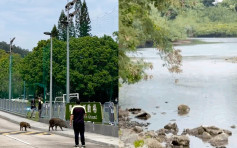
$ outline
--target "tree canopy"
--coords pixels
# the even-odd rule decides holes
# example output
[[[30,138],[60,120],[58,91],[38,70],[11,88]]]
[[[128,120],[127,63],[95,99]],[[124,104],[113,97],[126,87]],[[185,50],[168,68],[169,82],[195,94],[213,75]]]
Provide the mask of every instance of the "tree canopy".
[[[0,49],[0,80],[1,84],[0,89],[0,98],[8,98],[9,84],[9,53],[7,53],[3,50]],[[19,97],[23,92],[23,83],[22,78],[20,74],[20,70],[21,66],[22,58],[19,54],[14,54],[13,52],[12,57],[12,96],[15,97]]]
[[[178,73],[182,72],[181,67],[182,57],[179,50],[174,50],[172,43],[174,41],[185,39],[188,37],[237,37],[237,29],[236,20],[237,22],[236,4],[235,0],[224,0],[220,3],[213,3],[215,0],[184,0],[180,1],[172,0],[121,0],[119,4],[119,76],[122,83],[134,83],[139,81],[144,78],[148,78],[145,72],[145,68],[153,68],[150,64],[138,59],[134,60],[127,56],[127,53],[132,52],[136,52],[137,47],[142,47],[147,42],[152,43],[159,50],[159,54],[164,61],[164,66],[166,66],[170,72]]]
[[[173,53],[174,50],[172,46],[170,35],[168,30],[164,29],[164,26],[157,24],[154,20],[152,13],[152,7],[159,11],[163,11],[168,8],[168,6],[178,5],[177,1],[169,0],[161,0],[157,1],[153,0],[145,1],[147,0],[121,0],[119,4],[119,75],[123,83],[133,83],[137,82],[142,79],[147,77],[144,71],[147,68],[153,68],[150,64],[145,62],[141,60],[133,61],[126,55],[127,52],[131,52],[136,51],[137,46],[145,43],[145,41],[149,40],[153,41],[160,51],[162,56],[166,62],[167,67],[170,69],[174,69],[173,72],[179,72],[181,71],[179,67],[181,60],[178,52],[174,52],[179,56],[174,56],[172,57],[177,57],[179,62],[174,64],[168,60],[167,56]]]
[[[70,93],[80,93],[80,97],[88,101],[88,99],[92,101],[108,101],[109,99],[116,98],[118,93],[118,64],[118,56],[117,54],[118,50],[118,46],[116,42],[110,37],[106,36],[100,38],[96,37],[89,37],[76,38],[72,38],[70,41]],[[49,40],[47,41],[40,41],[38,44],[28,56],[24,58],[21,73],[25,81],[29,84],[42,83],[40,84],[46,83],[45,85],[49,86],[49,59],[46,57],[49,57]],[[66,43],[60,40],[54,39],[53,42],[53,77],[54,97],[58,96],[62,96],[66,89],[65,87],[66,81]],[[43,69],[47,70],[44,77],[44,73]],[[46,67],[43,67],[45,63]],[[41,89],[41,95],[43,92]],[[46,58],[44,60],[43,56]]]

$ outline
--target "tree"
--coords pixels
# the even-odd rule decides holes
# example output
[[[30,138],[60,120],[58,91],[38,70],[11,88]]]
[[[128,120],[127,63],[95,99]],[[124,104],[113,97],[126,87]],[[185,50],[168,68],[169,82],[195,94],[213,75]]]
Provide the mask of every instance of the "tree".
[[[101,101],[107,101],[111,98],[116,98],[118,94],[118,51],[118,45],[111,37],[105,36],[101,38],[86,36],[88,37],[74,38],[70,39],[70,92],[75,92],[80,93],[80,98],[84,98],[84,101],[90,100]],[[46,41],[40,41],[33,51],[26,57],[24,59],[21,71],[24,80],[29,84],[39,83],[43,83],[43,68],[44,66],[42,61],[43,59],[43,52],[45,48],[47,49],[46,54],[47,58],[49,55],[49,46],[50,40]],[[55,39],[53,39],[53,92],[54,96],[61,96],[65,93],[66,87],[66,49],[66,42]],[[46,75],[49,75],[49,60],[47,60],[45,64],[46,66]],[[47,86],[49,86],[49,77],[45,77]]]
[[[58,25],[58,36],[59,40],[66,41],[67,39],[67,28],[65,24],[62,22],[66,22],[67,20],[67,18],[63,10],[62,10],[59,18]]]
[[[128,52],[132,52],[136,51],[137,46],[144,44],[148,40],[153,41],[158,48],[166,63],[168,69],[172,72],[181,72],[180,67],[181,61],[179,60],[178,66],[167,60],[170,60],[166,57],[170,56],[169,53],[175,54],[176,53],[172,46],[171,40],[169,37],[169,32],[163,29],[163,26],[154,23],[154,22],[151,18],[150,9],[151,11],[151,4],[155,6],[155,8],[161,11],[165,9],[171,5],[178,5],[179,2],[172,0],[129,0],[120,0],[119,7],[119,76],[123,83],[134,83],[139,81],[144,78],[147,78],[145,71],[146,68],[152,68],[151,64],[145,62],[141,60],[132,61],[126,54]],[[180,58],[180,56],[173,55],[174,58]],[[175,68],[177,70],[172,70]]]
[[[54,37],[58,39],[59,37],[59,33],[57,28],[55,24],[51,32],[52,37]]]
[[[9,72],[8,74],[9,68],[9,57],[7,53],[3,50],[0,50],[0,83],[1,81],[0,90],[0,98],[8,98],[8,83],[9,77],[8,79]]]
[[[80,25],[81,11],[82,5],[81,0],[77,0],[75,6],[75,11],[77,12],[75,16],[75,37],[78,37],[76,38],[80,37]]]
[[[12,97],[15,98],[20,96],[23,92],[23,81],[19,71],[20,71],[21,67],[22,57],[18,54],[14,54],[13,52],[12,57]],[[9,84],[9,54],[7,54],[4,50],[0,50],[0,83],[1,81],[0,90],[0,98],[8,98],[8,96],[9,88],[8,90]]]
[[[75,37],[75,28],[74,23],[75,22],[71,21],[69,23],[69,37]]]
[[[22,57],[26,56],[29,52],[30,51],[26,49],[22,49],[21,47],[13,45],[12,51],[15,53],[17,53],[21,55]],[[3,41],[1,42],[0,43],[0,49],[2,49],[6,51],[7,52],[9,52],[10,45],[7,43]]]
[[[88,37],[82,37],[77,39],[73,39],[70,41],[71,49],[70,47],[71,55],[71,59],[70,64],[71,72],[70,76],[71,80],[71,89],[75,92],[79,92],[82,97],[86,98],[90,98],[91,101],[108,101],[112,98],[116,98],[118,94],[118,46],[116,42],[109,36],[105,36],[100,38],[87,36]]]
[[[80,37],[89,36],[90,36],[91,27],[90,23],[91,23],[89,16],[88,10],[85,0],[84,0],[82,5],[81,10],[79,21],[80,26],[79,27]]]

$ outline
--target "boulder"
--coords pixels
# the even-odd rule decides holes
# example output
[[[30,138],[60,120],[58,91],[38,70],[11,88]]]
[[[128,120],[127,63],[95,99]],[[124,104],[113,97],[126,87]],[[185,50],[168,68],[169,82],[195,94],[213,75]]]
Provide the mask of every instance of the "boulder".
[[[143,128],[139,126],[135,126],[133,129],[135,132],[140,133],[143,131]]]
[[[223,130],[217,127],[213,126],[209,126],[207,127],[203,127],[204,130],[212,136],[215,136],[220,134],[224,132]]]
[[[165,136],[166,134],[166,129],[163,128],[156,131],[156,132],[158,136]]]
[[[184,130],[186,133],[194,136],[198,136],[202,135],[205,130],[204,129],[201,125],[200,127],[199,127],[192,129],[188,129]]]
[[[178,106],[178,114],[183,115],[189,113],[190,109],[190,107],[186,105],[182,104]]]
[[[146,144],[148,148],[163,148],[162,144],[158,141],[155,139],[149,138],[145,140],[145,144]]]
[[[179,130],[177,124],[175,123],[171,124],[173,123],[170,123],[164,126],[164,128],[166,133],[172,133],[176,135],[177,134]]]
[[[146,120],[148,119],[152,116],[150,114],[146,112],[141,112],[143,113],[140,113],[134,117],[139,119]]]
[[[133,114],[137,114],[141,112],[141,109],[139,108],[131,108],[127,110]]]
[[[203,140],[206,141],[212,138],[212,137],[209,133],[205,132],[203,132],[202,137]]]
[[[188,137],[184,135],[173,135],[171,138],[171,144],[174,146],[179,146],[188,147],[190,143],[190,141]]]
[[[228,137],[232,135],[232,132],[228,130],[222,129],[214,126],[210,126],[204,127],[206,126],[202,126],[192,129],[186,129],[185,132],[189,134],[200,138],[204,141],[205,141],[209,142],[212,146],[219,147],[217,148],[225,147],[226,144],[228,144]]]
[[[127,116],[129,116],[129,112],[126,110],[124,110],[120,109],[119,112],[119,118],[129,117]]]
[[[146,131],[146,136],[150,137],[151,138],[156,138],[157,136],[157,134],[152,130],[147,132]]]
[[[218,135],[211,139],[209,142],[212,146],[218,147],[227,145],[228,143],[228,135],[224,133],[222,133]]]

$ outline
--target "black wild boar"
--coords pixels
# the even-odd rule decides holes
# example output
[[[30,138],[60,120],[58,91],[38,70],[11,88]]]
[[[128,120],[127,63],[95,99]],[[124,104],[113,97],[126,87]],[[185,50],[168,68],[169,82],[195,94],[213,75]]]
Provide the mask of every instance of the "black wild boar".
[[[25,127],[25,131],[27,131],[27,127],[30,128],[31,128],[30,124],[26,122],[20,122],[20,131],[23,131],[23,127]]]
[[[50,126],[52,129],[52,131],[54,126],[55,126],[55,130],[57,130],[57,126],[59,126],[63,132],[62,126],[63,127],[67,128],[66,123],[65,121],[59,118],[51,118],[49,121],[49,132],[50,130]]]

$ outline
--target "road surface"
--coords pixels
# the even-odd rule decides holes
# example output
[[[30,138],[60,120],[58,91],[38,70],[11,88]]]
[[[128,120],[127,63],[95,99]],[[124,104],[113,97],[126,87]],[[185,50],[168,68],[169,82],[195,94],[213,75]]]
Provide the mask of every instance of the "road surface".
[[[45,131],[41,131],[33,129],[27,129],[27,131],[20,131],[20,127],[19,124],[16,124],[5,120],[1,118],[0,119],[0,148],[72,148],[74,145],[74,138],[71,138],[58,135],[50,133],[47,128]],[[86,147],[89,148],[109,148],[109,146],[87,142],[86,143]]]

